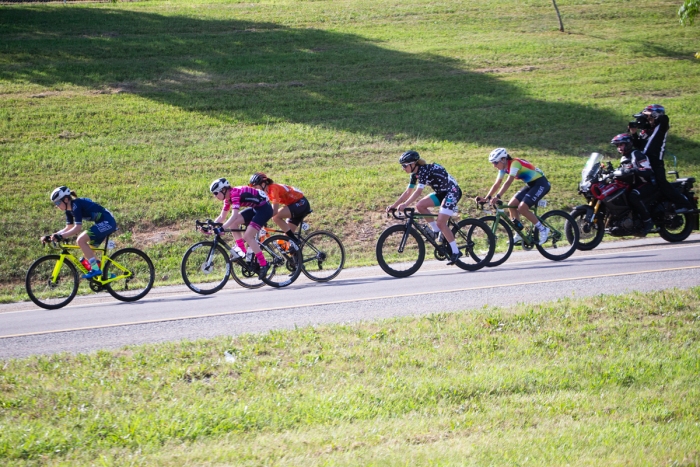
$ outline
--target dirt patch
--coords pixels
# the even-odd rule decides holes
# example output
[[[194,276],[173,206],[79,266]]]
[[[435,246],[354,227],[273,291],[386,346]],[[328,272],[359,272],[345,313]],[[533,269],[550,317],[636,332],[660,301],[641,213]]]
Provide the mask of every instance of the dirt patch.
[[[492,68],[486,68],[473,70],[474,72],[481,73],[514,73],[531,72],[536,70],[539,68],[532,66],[527,66],[523,67],[514,67]]]
[[[146,247],[164,243],[171,243],[177,241],[186,230],[177,226],[168,226],[166,227],[153,227],[144,229],[143,227],[132,230],[132,237],[135,244]]]

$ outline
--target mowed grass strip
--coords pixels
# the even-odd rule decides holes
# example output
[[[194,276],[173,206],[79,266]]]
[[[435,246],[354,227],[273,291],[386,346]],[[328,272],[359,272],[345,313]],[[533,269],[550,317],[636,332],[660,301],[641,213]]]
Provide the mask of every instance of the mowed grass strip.
[[[23,298],[22,279],[31,261],[43,253],[37,236],[60,229],[63,219],[47,200],[52,188],[64,184],[112,209],[122,229],[118,245],[144,247],[156,263],[159,284],[179,282],[179,257],[196,238],[191,232],[193,219],[216,216],[219,207],[206,190],[212,179],[222,176],[242,185],[254,171],[263,170],[276,180],[300,187],[308,196],[315,211],[309,221],[316,228],[330,228],[345,238],[349,265],[371,264],[375,239],[387,224],[380,211],[403,191],[407,179],[395,161],[409,147],[446,166],[461,184],[465,198],[484,193],[496,175],[485,156],[498,145],[535,162],[553,182],[549,205],[565,209],[581,202],[575,190],[586,155],[596,149],[616,157],[608,143],[613,135],[624,130],[632,114],[651,102],[665,104],[673,122],[667,148],[678,156],[681,175],[700,175],[700,69],[695,58],[700,28],[677,25],[678,1],[640,0],[636,2],[560,0],[567,33],[560,33],[552,5],[543,1],[490,0],[472,3],[463,0],[351,1],[198,2],[180,1],[106,4],[24,4],[3,6],[0,24],[0,182],[4,191],[0,203],[0,300]],[[475,214],[466,198],[461,203],[462,215]]]
[[[700,419],[698,373],[700,369],[700,288],[562,301],[539,305],[493,308],[355,324],[315,327],[197,341],[130,347],[84,355],[38,356],[0,364],[0,457],[5,465],[421,465],[696,465],[700,460]]]

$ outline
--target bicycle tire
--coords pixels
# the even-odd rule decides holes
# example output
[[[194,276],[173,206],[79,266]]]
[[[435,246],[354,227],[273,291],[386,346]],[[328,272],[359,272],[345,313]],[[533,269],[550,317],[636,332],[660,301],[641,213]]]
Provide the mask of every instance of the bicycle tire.
[[[213,251],[214,242],[210,241],[203,241],[193,245],[184,253],[181,265],[181,273],[183,280],[189,289],[199,294],[206,295],[212,294],[218,291],[226,285],[231,271],[231,265],[228,254],[222,246],[217,244]]]
[[[47,255],[36,260],[28,269],[25,279],[25,285],[29,298],[38,306],[45,309],[56,309],[64,307],[73,300],[77,293],[79,282],[79,278],[77,270],[73,264],[69,260],[64,259],[60,270],[58,279],[55,284],[51,285],[51,280],[56,264],[60,259],[60,255]]]
[[[583,208],[577,208],[571,211],[570,214],[579,228],[579,238],[577,248],[582,251],[590,251],[597,247],[601,242],[605,234],[604,219],[600,214],[595,224],[584,221],[587,211],[587,207]],[[566,228],[567,241],[573,241],[573,234],[569,225],[567,225]]]
[[[503,219],[499,219],[499,223],[496,228],[495,237],[495,248],[493,257],[485,267],[495,267],[500,265],[507,261],[512,253],[514,247],[513,232],[509,225]],[[488,225],[493,233],[493,228],[496,221],[496,216],[486,216],[479,219]]]
[[[546,242],[542,245],[539,244],[539,229],[534,228],[535,245],[539,252],[546,258],[555,261],[560,261],[569,257],[577,250],[579,234],[578,227],[573,217],[564,211],[558,210],[553,210],[546,213],[539,218],[542,223],[551,230]],[[571,228],[571,239],[567,238],[566,232],[567,226]],[[558,247],[560,243],[563,243],[563,248]]]
[[[329,231],[319,230],[312,233],[303,240],[301,251],[302,259],[302,271],[306,277],[314,281],[321,282],[326,282],[331,280],[339,274],[343,268],[345,259],[345,251],[342,243],[338,237]]]
[[[116,266],[117,264],[129,270],[129,276],[123,279],[116,280],[105,285],[106,290],[115,298],[121,301],[128,302],[133,302],[139,300],[149,293],[154,283],[155,277],[155,269],[153,263],[146,253],[135,248],[124,248],[109,256],[109,260],[104,260],[103,278],[110,278],[110,271],[118,277],[126,273]]]
[[[262,279],[263,282],[273,287],[278,288],[285,287],[292,284],[301,274],[302,266],[302,259],[301,252],[298,246],[292,247],[291,239],[285,235],[274,235],[266,239],[263,243],[262,248],[263,254],[269,265],[268,273]]]
[[[462,255],[454,264],[460,268],[467,271],[475,271],[487,266],[493,256],[495,249],[495,236],[487,224],[478,219],[472,218],[467,218],[459,221],[452,229],[458,248]],[[467,262],[471,259],[474,263]]]
[[[405,246],[403,252],[398,252],[398,248],[406,230],[406,226],[401,224],[389,227],[381,234],[377,242],[376,249],[376,254],[378,262],[382,270],[391,276],[400,278],[407,277],[415,273],[421,266],[425,257],[425,245],[424,241],[413,227],[408,230],[408,238]],[[406,265],[406,269],[401,269],[401,265]]]

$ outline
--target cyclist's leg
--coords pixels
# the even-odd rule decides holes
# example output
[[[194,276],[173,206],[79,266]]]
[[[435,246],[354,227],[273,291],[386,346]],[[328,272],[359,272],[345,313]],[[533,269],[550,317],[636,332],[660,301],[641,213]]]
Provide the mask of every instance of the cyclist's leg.
[[[282,232],[285,232],[291,228],[286,219],[292,218],[291,212],[288,206],[283,206],[273,215],[272,219]]]
[[[543,177],[535,181],[532,186],[528,187],[527,191],[522,198],[520,203],[518,206],[518,212],[527,218],[531,222],[536,225],[539,221],[534,213],[529,209],[533,206],[547,194],[550,190],[551,186],[545,177]]]
[[[306,198],[304,197],[294,203],[293,203],[277,213],[276,216],[281,215],[280,221],[285,224],[286,228],[282,231],[293,240],[300,244],[300,240],[296,236],[295,232],[298,226],[302,222],[303,218],[311,212],[310,204]],[[283,225],[275,220],[275,221],[279,226]]]
[[[439,194],[433,193],[421,199],[416,205],[416,209],[419,213],[427,215],[433,214],[430,208],[440,206],[443,199]],[[437,218],[431,217],[426,219],[430,225],[436,236],[440,230],[437,224]]]
[[[252,209],[252,215],[249,215],[250,219],[248,223],[248,226],[243,236],[243,238],[248,245],[257,256],[261,251],[257,241],[255,239],[256,235],[260,229],[262,227],[269,221],[272,216],[272,208],[270,204],[266,204],[263,206]]]
[[[457,205],[462,195],[461,188],[454,186],[447,191],[442,200],[437,220],[437,224],[445,239],[451,245],[453,252],[458,251],[453,233],[447,225],[450,218],[456,211]]]

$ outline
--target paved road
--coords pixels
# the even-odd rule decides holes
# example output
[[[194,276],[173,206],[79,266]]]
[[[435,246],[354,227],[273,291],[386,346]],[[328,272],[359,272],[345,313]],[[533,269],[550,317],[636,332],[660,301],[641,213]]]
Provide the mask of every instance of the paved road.
[[[135,303],[121,303],[104,294],[79,297],[68,307],[51,311],[37,308],[30,303],[0,305],[0,358],[22,357],[34,354],[48,354],[66,351],[74,353],[119,348],[125,345],[210,337],[290,328],[306,325],[353,322],[399,316],[479,308],[485,305],[503,306],[521,302],[534,303],[561,298],[664,289],[673,287],[686,288],[700,285],[700,235],[696,234],[681,244],[671,244],[655,239],[606,243],[592,252],[578,252],[566,261],[554,262],[542,258],[536,251],[515,253],[509,261],[500,267],[471,273],[447,266],[437,261],[425,263],[421,271],[409,278],[395,279],[386,275],[377,267],[345,270],[335,281],[325,284],[300,281],[285,289],[264,288],[249,290],[230,285],[212,296],[200,296],[183,287],[167,287],[155,289],[144,299]]]

